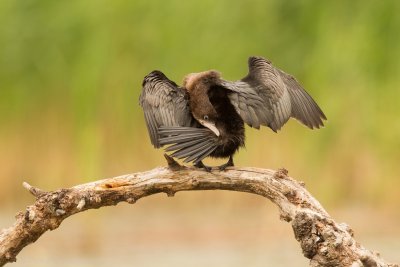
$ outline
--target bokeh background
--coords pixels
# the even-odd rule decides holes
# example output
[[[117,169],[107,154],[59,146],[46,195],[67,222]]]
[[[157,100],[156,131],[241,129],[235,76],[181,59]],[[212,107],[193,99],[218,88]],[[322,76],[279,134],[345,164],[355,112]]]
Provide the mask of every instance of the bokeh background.
[[[400,261],[400,196],[399,192],[400,180],[400,87],[400,2],[396,0],[376,1],[282,1],[246,0],[162,1],[140,0],[131,1],[79,0],[65,1],[1,0],[0,8],[0,229],[13,224],[15,213],[35,201],[21,186],[23,180],[44,189],[50,190],[117,175],[146,170],[165,165],[161,150],[154,150],[149,141],[138,99],[143,77],[154,69],[162,70],[169,78],[179,83],[187,73],[212,69],[219,69],[226,79],[239,79],[247,73],[247,58],[251,55],[266,56],[277,66],[297,77],[323,109],[329,119],[325,128],[314,132],[292,120],[277,135],[268,129],[259,131],[247,129],[247,146],[235,158],[236,165],[269,168],[286,167],[292,177],[305,181],[309,190],[339,222],[347,222],[355,231],[357,240],[370,249],[379,251],[389,261]],[[159,195],[143,199],[134,205],[122,204],[76,215],[66,220],[57,231],[46,233],[38,242],[22,251],[15,266],[308,266],[308,262],[302,255],[289,224],[281,222],[276,208],[260,197],[231,192],[182,192],[171,198]],[[211,165],[221,162],[207,161]]]

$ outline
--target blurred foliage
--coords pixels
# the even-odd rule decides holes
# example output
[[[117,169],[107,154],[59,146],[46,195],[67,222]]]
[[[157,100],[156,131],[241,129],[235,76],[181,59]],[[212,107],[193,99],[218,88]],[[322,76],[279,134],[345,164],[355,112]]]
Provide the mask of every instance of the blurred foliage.
[[[22,197],[30,197],[22,190],[21,181],[28,180],[39,187],[51,189],[115,175],[148,169],[165,164],[161,150],[154,150],[149,141],[138,101],[142,78],[153,69],[160,69],[170,78],[180,83],[185,74],[214,68],[220,70],[227,79],[239,79],[247,73],[247,56],[262,55],[272,60],[275,65],[296,76],[320,105],[329,119],[325,128],[317,131],[311,131],[292,121],[277,134],[267,129],[259,131],[247,129],[247,147],[236,156],[236,164],[270,168],[287,167],[292,176],[306,181],[308,188],[325,204],[338,205],[356,201],[395,207],[400,199],[398,192],[400,167],[400,104],[400,64],[400,2],[396,0],[378,1],[281,1],[248,0],[244,1],[161,1],[137,0],[133,1],[77,0],[66,1],[4,0],[0,2],[0,175],[2,183],[0,190],[0,204],[17,203]]]

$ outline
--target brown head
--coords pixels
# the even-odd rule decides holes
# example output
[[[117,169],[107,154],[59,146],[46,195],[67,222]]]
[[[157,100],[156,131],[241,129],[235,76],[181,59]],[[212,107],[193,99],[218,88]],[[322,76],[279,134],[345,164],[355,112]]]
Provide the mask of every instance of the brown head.
[[[208,91],[213,84],[215,84],[220,77],[220,73],[213,70],[197,73],[192,73],[188,75],[184,78],[183,85],[189,93],[190,97],[190,107],[194,118],[200,123],[214,132],[218,136],[221,134],[215,125],[218,115],[215,109],[211,103],[208,96]]]
[[[191,73],[185,76],[184,80],[183,81],[183,87],[184,87],[189,91],[197,90],[195,89],[200,86],[205,86],[209,88],[212,84],[215,84],[218,79],[220,79],[221,76],[219,72],[215,70],[208,70],[210,71],[206,71],[197,73]]]

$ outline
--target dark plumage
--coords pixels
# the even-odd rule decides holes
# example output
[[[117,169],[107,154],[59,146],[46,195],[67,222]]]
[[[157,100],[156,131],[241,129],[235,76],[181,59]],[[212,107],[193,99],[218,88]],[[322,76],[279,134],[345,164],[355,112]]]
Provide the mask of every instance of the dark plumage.
[[[142,92],[140,96],[140,104],[143,108],[146,122],[152,144],[157,148],[167,145],[166,152],[173,152],[171,156],[182,159],[186,162],[194,162],[195,166],[211,170],[201,162],[206,157],[225,158],[229,157],[229,162],[218,167],[223,170],[228,166],[233,166],[233,155],[240,147],[244,146],[245,137],[244,130],[244,123],[257,129],[262,125],[270,128],[275,132],[280,129],[287,121],[291,117],[295,118],[311,129],[323,126],[323,121],[327,118],[312,98],[292,76],[273,66],[271,62],[261,57],[250,57],[248,61],[249,71],[247,76],[240,80],[233,82],[222,79],[220,73],[214,70],[190,74],[185,77],[182,88],[178,86],[159,71],[153,71],[144,78]]]

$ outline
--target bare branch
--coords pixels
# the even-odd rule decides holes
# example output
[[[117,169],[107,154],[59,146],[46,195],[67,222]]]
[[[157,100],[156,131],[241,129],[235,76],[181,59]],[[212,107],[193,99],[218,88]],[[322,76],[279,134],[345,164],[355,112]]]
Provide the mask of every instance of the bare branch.
[[[23,187],[27,189],[31,194],[37,198],[44,194],[45,192],[39,189],[32,186],[26,182],[23,182]]]
[[[287,171],[283,169],[276,171],[253,168],[234,168],[224,171],[205,172],[197,169],[180,167],[176,162],[169,161],[169,166],[174,169],[164,168],[157,168],[149,171],[125,175],[75,186],[70,188],[47,192],[40,190],[24,182],[24,187],[38,199],[23,212],[18,213],[14,225],[0,232],[0,267],[9,262],[16,261],[17,254],[27,245],[34,242],[46,231],[56,229],[64,219],[78,212],[113,205],[123,201],[133,204],[140,198],[157,193],[163,192],[172,197],[177,191],[202,190],[227,190],[253,193],[267,198],[277,205],[282,219],[291,223],[296,240],[300,243],[304,256],[310,259],[310,266],[397,266],[399,265],[386,263],[379,255],[366,249],[354,240],[352,230],[345,224],[339,224],[334,221],[319,203],[304,187],[304,183],[295,180],[287,176]]]

